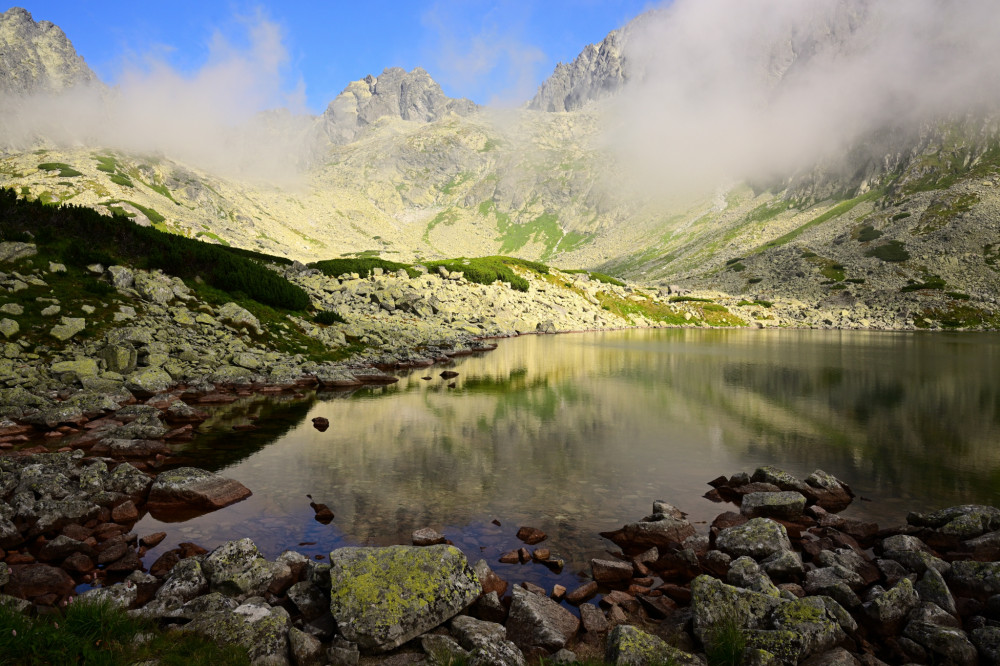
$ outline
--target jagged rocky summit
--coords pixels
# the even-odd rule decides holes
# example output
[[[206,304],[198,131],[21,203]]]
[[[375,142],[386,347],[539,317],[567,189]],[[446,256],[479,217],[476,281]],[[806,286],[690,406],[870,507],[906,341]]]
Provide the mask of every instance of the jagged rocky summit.
[[[0,15],[0,91],[5,95],[18,95],[39,92],[54,92],[77,85],[95,83],[97,77],[75,50],[71,42],[59,27],[48,21],[36,22],[28,11],[19,7],[14,7]]]

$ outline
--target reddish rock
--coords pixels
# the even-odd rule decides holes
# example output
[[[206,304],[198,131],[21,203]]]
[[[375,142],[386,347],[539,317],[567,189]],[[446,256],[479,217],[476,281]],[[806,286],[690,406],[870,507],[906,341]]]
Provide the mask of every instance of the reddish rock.
[[[599,587],[597,583],[592,580],[582,585],[567,593],[565,598],[570,604],[578,605],[586,601],[596,595],[599,591]]]
[[[535,594],[546,596],[545,589],[535,584],[528,581],[524,581],[520,584],[523,589]]]
[[[628,618],[623,608],[617,605],[612,605],[607,612],[607,618],[610,625],[615,626],[628,623]]]
[[[147,548],[153,548],[161,543],[166,537],[166,532],[158,532],[140,538],[140,543]]]
[[[637,596],[637,598],[642,606],[651,617],[658,619],[664,619],[673,613],[677,608],[677,604],[668,598],[661,596],[653,596],[642,594]]]
[[[6,563],[11,566],[31,564],[35,562],[35,558],[29,553],[18,553],[9,553],[6,558]]]
[[[549,560],[551,554],[549,549],[544,548],[535,549],[532,553],[532,558],[534,561],[543,562]]]
[[[453,371],[447,370],[441,372],[439,376],[443,379],[449,379],[457,377],[460,373]]]
[[[319,431],[323,432],[329,428],[330,423],[328,419],[323,417],[316,417],[312,419],[313,427]]]
[[[93,530],[77,524],[71,524],[64,527],[61,531],[63,535],[75,540],[83,541],[90,537],[93,533]]]
[[[92,533],[93,537],[100,541],[106,541],[119,536],[125,533],[125,528],[119,524],[107,522],[99,525],[95,527]]]
[[[519,560],[521,563],[525,563],[531,561],[531,554],[527,549],[522,547],[517,550]]]
[[[726,512],[717,516],[713,521],[711,525],[711,528],[718,531],[743,524],[750,519],[746,516],[736,512]]]
[[[112,510],[112,520],[117,523],[126,524],[131,524],[136,522],[139,517],[139,512],[135,504],[132,500],[128,500],[116,506]]]
[[[150,567],[150,574],[157,577],[165,576],[180,560],[180,553],[176,550],[172,550],[162,554]]]
[[[108,565],[104,569],[109,572],[131,572],[142,568],[142,563],[137,553],[133,550],[129,549],[122,558]]]
[[[651,591],[650,587],[639,585],[633,584],[629,585],[627,590],[629,594],[637,597],[641,595],[648,595]]]
[[[663,584],[657,589],[663,592],[663,594],[669,597],[676,602],[684,604],[690,603],[691,599],[691,592],[689,587],[672,584]]]
[[[96,566],[92,559],[81,552],[77,552],[66,558],[62,564],[63,569],[79,574],[86,573],[93,570]]]
[[[487,595],[495,591],[501,599],[505,594],[509,586],[508,582],[487,567],[481,568],[477,567],[476,572],[482,586],[482,594]]]
[[[97,563],[102,565],[114,562],[124,557],[128,549],[124,540],[108,541],[100,547],[97,559]]]
[[[147,508],[153,517],[162,520],[173,520],[216,510],[240,501],[250,496],[252,492],[239,482],[203,470],[187,467],[159,474],[151,486],[147,503]]]
[[[638,608],[635,597],[628,593],[620,590],[614,590],[604,595],[600,603],[603,606],[619,605],[627,609]]]
[[[209,553],[206,549],[196,544],[189,542],[183,542],[179,544],[180,556],[185,559],[191,557],[192,557]]]
[[[567,591],[565,587],[559,584],[555,584],[553,587],[553,590],[550,596],[553,600],[558,602],[562,600],[565,596]]]
[[[512,564],[520,562],[518,551],[510,551],[501,555],[499,559],[500,563],[508,564]]]
[[[596,582],[606,584],[618,584],[626,582],[632,578],[633,570],[631,563],[609,560],[591,559],[592,577]]]
[[[517,538],[529,545],[534,545],[546,539],[547,535],[542,531],[532,527],[523,526],[517,532]]]
[[[310,502],[310,506],[314,511],[314,519],[324,525],[329,524],[335,517],[334,513],[327,505],[320,503]]]
[[[71,594],[76,586],[73,580],[63,569],[48,565],[37,564],[16,565],[11,567],[10,579],[5,588],[5,593],[14,596],[26,599],[32,599],[51,594],[61,597]]]

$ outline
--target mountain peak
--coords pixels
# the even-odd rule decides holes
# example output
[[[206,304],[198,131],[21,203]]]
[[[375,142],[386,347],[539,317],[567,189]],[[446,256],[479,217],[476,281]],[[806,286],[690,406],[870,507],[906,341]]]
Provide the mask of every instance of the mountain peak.
[[[36,22],[28,11],[19,7],[15,7],[0,15],[0,90],[7,94],[26,94],[42,91],[57,91],[77,85],[93,83],[98,79],[60,28],[48,21]]]
[[[432,122],[451,112],[464,116],[474,112],[478,107],[471,100],[450,98],[445,95],[440,86],[423,68],[418,67],[409,72],[399,67],[386,68],[377,78],[370,74],[361,80],[352,82],[330,103],[322,118],[324,129],[331,141],[336,144],[348,143],[358,136],[365,128],[381,118],[390,117],[419,122]]]

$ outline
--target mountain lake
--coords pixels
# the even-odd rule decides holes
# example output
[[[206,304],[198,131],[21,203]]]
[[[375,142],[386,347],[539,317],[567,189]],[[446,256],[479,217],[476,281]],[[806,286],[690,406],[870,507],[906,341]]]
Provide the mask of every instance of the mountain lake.
[[[664,329],[522,337],[500,341],[497,351],[403,374],[396,385],[343,392],[315,392],[246,398],[218,410],[180,459],[242,481],[254,494],[243,502],[184,522],[162,523],[146,515],[134,529],[139,535],[166,530],[168,538],[144,557],[147,567],[162,552],[188,540],[207,548],[248,535],[270,559],[289,547],[319,560],[340,546],[408,544],[414,529],[437,528],[473,560],[483,557],[507,581],[576,587],[592,559],[617,549],[597,534],[649,515],[653,500],[664,499],[686,512],[702,534],[717,514],[738,508],[704,499],[708,480],[765,465],[777,466],[802,479],[819,468],[847,482],[858,496],[843,515],[874,520],[884,526],[905,521],[906,513],[966,503],[1000,504],[1000,337],[994,334],[825,331]],[[537,527],[549,536],[541,545],[566,562],[560,572],[538,564],[498,564],[499,555],[524,545],[514,536],[521,526]],[[315,521],[308,495],[332,509],[336,518],[328,526]],[[329,418],[330,428],[323,433],[312,426],[313,417]],[[235,433],[231,426],[256,422],[259,430]],[[460,373],[452,380],[439,377],[446,368]]]

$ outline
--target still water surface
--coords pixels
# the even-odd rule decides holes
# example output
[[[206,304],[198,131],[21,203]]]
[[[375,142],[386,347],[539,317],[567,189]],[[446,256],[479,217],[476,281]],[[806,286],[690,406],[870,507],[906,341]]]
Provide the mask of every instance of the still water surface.
[[[596,534],[647,515],[654,499],[670,501],[698,523],[733,507],[704,500],[708,479],[774,464],[802,478],[819,467],[848,482],[865,501],[858,501],[844,514],[870,518],[884,524],[903,521],[907,512],[972,502],[1000,504],[1000,339],[997,335],[819,331],[655,330],[526,337],[505,341],[491,354],[455,361],[458,379],[442,381],[440,365],[405,376],[395,386],[344,393],[321,393],[301,400],[257,399],[238,406],[189,452],[191,462],[239,480],[254,492],[249,500],[188,522],[163,524],[148,516],[136,527],[139,534],[165,530],[169,538],[145,560],[185,540],[209,547],[249,535],[269,558],[290,547],[315,557],[340,546],[408,543],[413,530],[430,525],[443,532],[472,558],[485,557],[508,579],[572,586],[591,558],[615,548]],[[496,565],[500,553],[523,545],[513,536],[521,525],[532,525],[550,534],[544,544],[567,561],[561,576],[540,565]],[[255,434],[231,433],[231,424],[262,410],[269,415]],[[336,519],[326,527],[314,521],[307,494],[333,508]],[[331,427],[321,434],[310,422],[317,415],[330,419]]]

